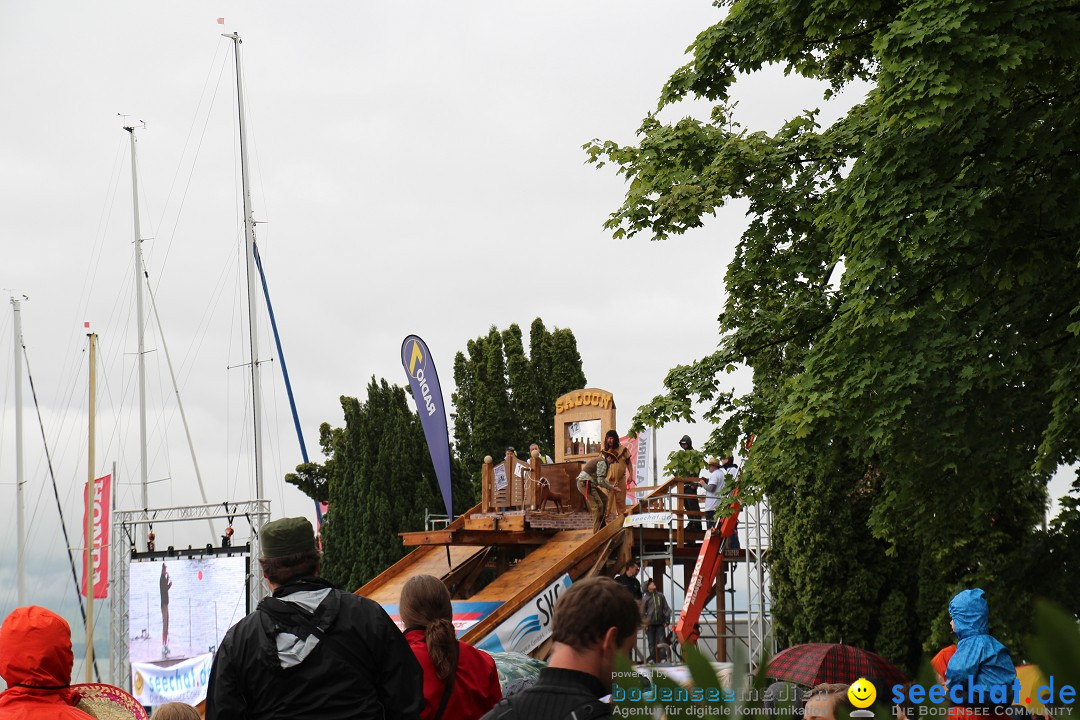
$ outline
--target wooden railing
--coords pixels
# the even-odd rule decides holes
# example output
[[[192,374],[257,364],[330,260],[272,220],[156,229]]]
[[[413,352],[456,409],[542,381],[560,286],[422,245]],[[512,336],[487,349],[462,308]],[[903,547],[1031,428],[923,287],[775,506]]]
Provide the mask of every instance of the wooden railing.
[[[508,452],[502,462],[495,464],[490,456],[486,456],[482,469],[482,494],[480,506],[480,513],[491,513],[506,510],[536,510],[541,502],[542,486],[547,484],[551,491],[562,499],[564,511],[580,510],[583,506],[583,499],[573,483],[580,469],[580,463],[576,462],[543,464],[538,456],[531,457],[529,462],[522,461]]]
[[[634,489],[639,495],[638,501],[627,509],[627,514],[664,511],[673,513],[675,521],[676,547],[685,546],[685,534],[689,524],[694,523],[698,529],[705,514],[699,510],[691,510],[686,507],[686,500],[691,499],[702,501],[701,496],[697,495],[698,478],[671,478],[657,486],[640,486]],[[685,487],[691,483],[695,491],[690,491]],[[640,497],[641,492],[648,492],[644,497]]]

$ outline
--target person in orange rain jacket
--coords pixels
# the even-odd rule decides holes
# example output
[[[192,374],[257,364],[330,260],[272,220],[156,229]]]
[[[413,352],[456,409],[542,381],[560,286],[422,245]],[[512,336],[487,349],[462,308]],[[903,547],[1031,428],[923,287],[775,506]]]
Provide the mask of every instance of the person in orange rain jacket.
[[[50,610],[35,605],[15,609],[5,620],[0,630],[0,675],[9,686],[0,696],[0,720],[94,720],[92,716],[75,707],[79,699],[78,692],[70,687],[73,660],[70,627],[64,619]]]
[[[939,651],[931,660],[931,665],[937,675],[940,684],[946,686],[945,676],[949,661],[957,649],[956,645],[952,644]],[[963,707],[954,705],[949,708],[949,712],[948,716],[950,720],[971,720],[977,717],[970,709]]]

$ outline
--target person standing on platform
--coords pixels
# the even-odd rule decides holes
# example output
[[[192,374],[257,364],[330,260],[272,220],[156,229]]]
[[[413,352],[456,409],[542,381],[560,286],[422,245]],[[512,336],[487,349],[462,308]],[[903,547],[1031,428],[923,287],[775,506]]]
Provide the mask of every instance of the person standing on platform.
[[[700,516],[701,509],[697,495],[697,484],[692,484],[687,482],[683,484],[682,493],[688,496],[683,498],[683,505],[688,514],[688,518],[696,518]],[[689,435],[684,435],[679,442],[680,451],[694,451],[691,439]],[[707,524],[703,519],[702,524],[702,529],[707,529]],[[700,470],[700,466],[694,471],[695,477]]]
[[[699,480],[699,484],[704,488],[705,497],[703,510],[707,529],[714,526],[716,518],[716,509],[719,504],[719,491],[723,486],[726,474],[721,468],[721,462],[718,458],[712,457],[707,462],[706,466],[710,474],[708,478]]]
[[[618,433],[614,430],[609,430],[605,435],[603,447],[603,452],[608,455],[609,466],[607,480],[616,489],[611,494],[608,501],[607,515],[614,511],[617,516],[625,515],[625,495],[619,491],[624,489],[631,460],[629,450],[626,446],[621,445]]]
[[[605,453],[601,453],[598,457],[592,459],[585,463],[577,478],[577,488],[585,498],[593,517],[593,533],[599,532],[606,520],[606,511],[607,497],[600,489],[614,490],[613,486],[606,480],[609,462]]]
[[[541,460],[542,464],[553,464],[553,459],[549,456],[541,452],[540,448],[538,444],[534,442],[530,444],[529,448],[530,458],[534,451],[537,453]]]
[[[721,469],[725,474],[723,482],[717,489],[721,496],[725,496],[724,489],[727,483],[734,483],[738,477],[738,466],[734,464],[732,456],[729,455],[721,459]],[[736,521],[736,529],[728,541],[726,549],[731,550],[739,550],[741,547],[737,530],[737,518]]]
[[[418,720],[424,699],[422,670],[402,633],[379,604],[362,596],[340,590],[318,576],[321,560],[311,523],[303,516],[272,521],[262,527],[259,565],[273,595],[262,599],[257,609],[228,630],[215,655],[208,686],[206,720]]]

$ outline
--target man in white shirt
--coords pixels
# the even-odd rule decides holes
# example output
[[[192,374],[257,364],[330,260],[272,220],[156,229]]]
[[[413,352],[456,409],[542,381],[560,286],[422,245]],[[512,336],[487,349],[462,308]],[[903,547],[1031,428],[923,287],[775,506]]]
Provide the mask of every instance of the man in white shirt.
[[[708,458],[707,465],[710,474],[708,478],[700,481],[705,491],[703,510],[707,526],[712,527],[715,521],[716,511],[719,504],[719,492],[723,487],[726,474],[721,466],[721,462],[717,457]]]
[[[707,524],[711,526],[715,523],[722,492],[728,477],[737,478],[738,468],[733,461],[733,457],[727,456],[721,460],[715,457],[708,459],[707,466],[710,472],[709,478],[702,482],[705,489],[706,500],[703,509]],[[726,549],[736,550],[741,548],[737,532],[734,532],[728,542]]]

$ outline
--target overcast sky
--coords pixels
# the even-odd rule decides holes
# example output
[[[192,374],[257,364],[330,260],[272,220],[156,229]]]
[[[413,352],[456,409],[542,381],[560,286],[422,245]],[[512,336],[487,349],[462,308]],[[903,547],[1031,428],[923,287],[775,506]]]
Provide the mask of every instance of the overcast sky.
[[[614,240],[601,224],[621,200],[625,185],[612,171],[585,165],[581,144],[595,137],[628,142],[696,34],[721,16],[707,0],[602,2],[292,3],[7,2],[0,6],[0,235],[2,296],[24,295],[23,331],[70,531],[81,521],[80,487],[86,476],[86,320],[100,336],[98,471],[119,466],[118,507],[138,506],[138,450],[130,165],[125,125],[143,121],[138,148],[144,253],[211,502],[254,497],[245,361],[241,207],[233,45],[220,32],[237,30],[242,38],[258,236],[309,451],[317,461],[319,423],[342,424],[339,395],[361,396],[371,375],[404,385],[398,350],[405,334],[418,333],[432,349],[449,403],[453,354],[490,326],[527,325],[535,318],[575,331],[589,384],[614,392],[623,432],[636,408],[660,392],[665,371],[714,350],[724,271],[746,221],[742,203],[726,208],[703,229],[672,241]],[[31,600],[78,617],[31,398],[24,393]],[[159,507],[200,502],[155,323],[147,338],[150,506]],[[308,499],[279,479],[301,461],[267,322],[261,333],[267,445],[265,486],[275,514],[314,514]],[[739,81],[739,117],[748,128],[772,130],[805,107],[821,106],[822,86],[772,70]],[[15,504],[11,310],[0,311],[0,476],[3,507]],[[0,615],[15,605],[13,519],[0,530]],[[207,543],[205,523],[182,529],[158,528],[158,545]],[[700,446],[709,428],[678,425],[659,431],[661,457],[688,431]],[[827,123],[860,97],[857,89],[831,101],[822,116]],[[700,104],[667,113],[706,113]]]

